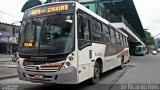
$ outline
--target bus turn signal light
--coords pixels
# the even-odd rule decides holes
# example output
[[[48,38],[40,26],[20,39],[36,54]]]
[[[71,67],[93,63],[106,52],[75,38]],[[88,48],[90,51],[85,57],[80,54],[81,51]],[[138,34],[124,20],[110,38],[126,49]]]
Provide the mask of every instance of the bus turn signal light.
[[[68,59],[71,61],[73,61],[74,57],[73,56],[69,56]]]

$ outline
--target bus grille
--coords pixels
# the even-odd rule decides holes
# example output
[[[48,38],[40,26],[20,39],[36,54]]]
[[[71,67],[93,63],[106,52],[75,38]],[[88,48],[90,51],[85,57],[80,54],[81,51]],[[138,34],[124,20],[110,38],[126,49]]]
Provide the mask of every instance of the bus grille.
[[[24,70],[28,71],[37,72],[57,72],[59,69],[59,67],[46,67],[44,68],[39,65],[27,65],[29,66],[24,66]]]

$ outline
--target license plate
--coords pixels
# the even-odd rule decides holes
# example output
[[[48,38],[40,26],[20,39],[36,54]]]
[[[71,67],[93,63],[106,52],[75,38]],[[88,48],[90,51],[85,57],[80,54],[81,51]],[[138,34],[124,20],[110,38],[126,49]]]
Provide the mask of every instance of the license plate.
[[[34,78],[37,79],[43,79],[44,78],[43,75],[34,75]]]

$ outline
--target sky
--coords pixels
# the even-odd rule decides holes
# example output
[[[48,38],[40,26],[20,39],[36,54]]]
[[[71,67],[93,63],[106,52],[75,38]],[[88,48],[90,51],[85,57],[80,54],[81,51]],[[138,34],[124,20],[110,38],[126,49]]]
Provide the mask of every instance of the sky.
[[[141,21],[142,25],[144,29],[148,29],[147,32],[148,30],[151,34],[153,36],[158,35],[156,34],[160,33],[160,0],[133,0],[137,11]],[[3,0],[0,4],[0,22],[2,22],[12,24],[13,22],[20,21],[22,20],[23,14],[21,11],[21,9],[24,4],[27,0],[12,0],[6,1],[8,0]],[[41,0],[44,1],[46,0]],[[11,3],[8,3],[9,2]]]
[[[147,31],[151,32],[152,36],[156,36],[159,32],[160,34],[160,0],[133,0],[137,11],[139,15],[140,19],[144,29],[145,29],[149,28],[148,29]]]

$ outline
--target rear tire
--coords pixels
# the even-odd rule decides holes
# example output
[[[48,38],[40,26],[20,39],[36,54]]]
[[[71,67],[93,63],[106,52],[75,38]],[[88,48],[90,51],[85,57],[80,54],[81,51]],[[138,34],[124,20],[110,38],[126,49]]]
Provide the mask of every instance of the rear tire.
[[[130,61],[130,59],[129,59],[127,63],[131,62]]]
[[[121,64],[118,69],[121,70],[124,68],[124,57],[122,56],[121,60]]]
[[[94,73],[92,78],[91,79],[91,84],[95,84],[99,81],[100,77],[100,71],[99,64],[100,63],[96,62],[94,68]]]

